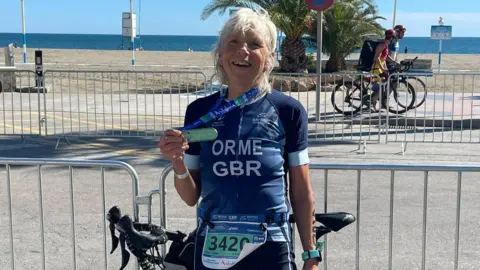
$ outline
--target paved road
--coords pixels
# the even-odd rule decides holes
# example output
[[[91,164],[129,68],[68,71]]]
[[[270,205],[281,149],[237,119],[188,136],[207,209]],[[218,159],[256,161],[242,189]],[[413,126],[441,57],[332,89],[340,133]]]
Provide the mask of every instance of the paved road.
[[[353,213],[360,219],[359,269],[386,269],[388,265],[390,188],[391,173],[387,171],[365,171],[361,173],[360,216],[357,215],[357,171],[330,170],[328,176],[328,211],[345,211]],[[166,166],[166,162],[161,160],[153,140],[140,138],[122,139],[70,139],[71,146],[63,139],[55,150],[56,139],[28,138],[24,143],[17,137],[2,137],[0,143],[0,157],[68,158],[121,160],[133,165],[140,177],[140,193],[145,194],[158,187],[160,171]],[[399,155],[401,143],[377,144],[367,144],[367,154],[357,150],[357,142],[337,142],[331,141],[311,147],[312,162],[343,164],[347,163],[402,164],[478,164],[480,149],[479,144],[442,144],[438,143],[410,144],[405,155]],[[421,269],[422,255],[422,233],[424,186],[424,172],[397,172],[395,178],[393,249],[393,269]],[[73,168],[75,209],[77,269],[102,269],[104,265],[104,250],[101,177],[100,169]],[[458,174],[449,172],[430,172],[428,178],[428,193],[426,269],[453,269],[457,184]],[[43,188],[46,263],[47,269],[72,269],[71,213],[68,168],[44,167],[42,168]],[[15,167],[11,169],[15,255],[17,269],[38,269],[41,263],[40,212],[39,208],[38,169],[34,167]],[[480,214],[479,204],[480,186],[477,173],[464,173],[462,183],[459,269],[480,269],[480,253],[477,248],[480,243],[480,235],[478,231]],[[328,237],[328,268],[333,269],[354,269],[356,261],[356,223]],[[107,169],[105,174],[106,208],[118,203],[127,212],[131,213],[131,179],[125,171]],[[167,184],[168,223],[170,228],[191,231],[194,227],[194,209],[187,207],[176,195],[170,175]],[[0,237],[5,244],[0,247],[0,264],[10,265],[8,200],[6,184],[4,180],[0,186]],[[312,171],[311,179],[315,194],[317,211],[324,211],[325,171]],[[119,251],[112,255],[107,254],[107,269],[118,269],[120,265]],[[156,196],[153,202],[154,220],[158,220],[159,201]],[[3,167],[0,171],[0,179],[7,179]],[[141,208],[142,219],[146,217],[146,208]],[[297,262],[300,266],[299,255],[301,251],[296,248]],[[110,249],[109,237],[106,237],[107,253]],[[298,234],[296,244],[300,246]]]
[[[145,194],[158,187],[160,172],[168,164],[160,158],[155,140],[145,136],[172,126],[181,125],[180,113],[185,107],[171,105],[193,98],[184,95],[165,98],[170,105],[162,105],[163,98],[158,95],[104,95],[100,98],[66,97],[48,94],[46,100],[30,99],[31,95],[5,93],[2,103],[5,113],[0,115],[0,133],[58,135],[60,140],[53,137],[27,137],[23,142],[18,136],[0,138],[0,157],[56,158],[110,160],[121,160],[133,165],[140,177],[140,193]],[[474,126],[464,116],[469,113],[475,116],[476,108],[475,98],[461,100],[461,114],[456,113],[458,97],[435,96],[428,99],[423,112],[419,109],[415,114],[435,116],[441,123],[432,127],[423,122],[413,126],[399,118],[388,126],[380,125],[374,120],[383,119],[384,115],[361,115],[353,119],[346,119],[330,112],[329,96],[322,92],[322,121],[310,124],[311,138],[322,142],[312,143],[311,153],[312,162],[330,163],[421,164],[478,164],[480,133],[478,129],[451,128],[455,121],[467,120],[460,123],[460,127]],[[359,269],[385,269],[388,265],[390,193],[390,171],[361,172],[360,216],[357,215],[357,171],[329,170],[328,181],[328,211],[348,211],[358,216],[360,227]],[[103,269],[106,254],[108,269],[118,269],[120,264],[119,251],[112,255],[104,253],[105,239],[107,253],[110,249],[109,238],[103,238],[104,227],[100,169],[73,168],[74,185],[77,269]],[[393,251],[394,269],[421,269],[424,172],[397,172],[395,176]],[[15,257],[17,269],[38,269],[41,262],[41,251],[38,169],[34,167],[14,167],[11,171]],[[42,166],[46,263],[47,269],[59,269],[72,268],[71,213],[68,168],[57,168]],[[430,172],[428,180],[427,244],[426,255],[427,269],[452,269],[454,256],[457,174]],[[462,183],[459,269],[480,269],[479,251],[480,185],[477,180],[479,174],[464,173]],[[356,223],[330,236],[327,255],[330,269],[353,269],[356,262]],[[131,214],[131,179],[125,171],[107,169],[105,174],[106,208],[117,204]],[[194,209],[187,207],[176,195],[170,175],[168,182],[168,220],[170,228],[189,231],[194,229]],[[0,186],[0,238],[5,244],[0,247],[0,265],[11,265],[7,186],[4,180]],[[317,211],[324,211],[325,171],[312,171],[311,179],[315,194]],[[314,99],[312,95],[302,93],[297,96],[311,112]],[[158,221],[159,203],[158,198],[154,198],[154,218]],[[403,141],[428,143],[408,143],[405,155],[401,155]],[[0,171],[0,179],[6,179],[6,171],[4,167]],[[300,266],[300,248],[296,248],[297,262]],[[133,138],[117,138],[112,136],[124,134]],[[141,208],[142,218],[146,217],[146,208]],[[438,115],[440,107],[445,114]],[[160,104],[161,110],[153,110]],[[298,234],[296,245],[300,247]]]

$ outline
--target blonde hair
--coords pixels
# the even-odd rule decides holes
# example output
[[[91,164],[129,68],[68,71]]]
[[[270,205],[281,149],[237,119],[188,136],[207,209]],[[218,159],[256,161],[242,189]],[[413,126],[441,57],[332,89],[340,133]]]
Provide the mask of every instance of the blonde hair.
[[[258,85],[262,92],[271,90],[271,86],[269,82],[268,77],[273,70],[274,62],[274,58],[272,54],[276,47],[277,36],[276,27],[271,20],[267,12],[264,9],[256,11],[249,8],[241,8],[231,16],[225,24],[220,32],[220,36],[213,50],[214,64],[216,74],[219,78],[222,84],[227,84],[227,80],[225,72],[219,63],[219,55],[221,48],[223,48],[226,38],[233,33],[240,32],[244,33],[250,30],[263,39],[267,46],[267,64],[268,68],[260,75],[260,79]]]

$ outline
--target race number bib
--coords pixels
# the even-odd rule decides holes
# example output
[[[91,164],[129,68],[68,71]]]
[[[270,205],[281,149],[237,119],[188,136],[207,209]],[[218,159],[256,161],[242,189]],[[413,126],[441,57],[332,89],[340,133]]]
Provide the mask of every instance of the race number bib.
[[[267,231],[263,229],[259,223],[222,222],[214,222],[214,228],[207,227],[205,239],[202,256],[202,262],[204,266],[213,269],[228,269],[233,266],[252,252],[265,243],[267,236]]]

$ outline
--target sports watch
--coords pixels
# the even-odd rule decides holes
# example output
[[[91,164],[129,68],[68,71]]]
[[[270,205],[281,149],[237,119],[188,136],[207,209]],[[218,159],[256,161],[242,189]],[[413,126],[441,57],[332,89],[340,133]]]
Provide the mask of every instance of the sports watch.
[[[304,261],[305,261],[312,258],[316,258],[319,261],[321,261],[321,254],[320,250],[314,249],[316,250],[312,250],[306,251],[301,254],[303,262]]]

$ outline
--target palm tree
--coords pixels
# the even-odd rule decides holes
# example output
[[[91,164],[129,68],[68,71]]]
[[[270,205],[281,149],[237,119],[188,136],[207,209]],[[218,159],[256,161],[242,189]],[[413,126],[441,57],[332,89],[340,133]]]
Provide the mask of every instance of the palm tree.
[[[329,58],[326,64],[325,72],[335,72],[346,69],[345,58],[357,49],[361,48],[365,37],[374,36],[383,36],[384,28],[376,21],[384,18],[378,15],[378,9],[372,0],[337,0],[328,10],[324,11],[323,24],[323,37],[322,46],[325,53],[329,54]],[[317,25],[316,20],[308,33],[316,40]]]
[[[285,38],[280,47],[281,52],[280,69],[285,72],[305,72],[307,65],[307,58],[304,44],[302,40],[302,36],[307,34],[315,17],[315,12],[307,8],[303,0],[212,0],[204,9],[201,15],[203,21],[216,11],[223,15],[227,9],[233,7],[246,7],[254,9],[260,7],[268,12],[273,22],[277,27],[281,31],[285,34]]]

